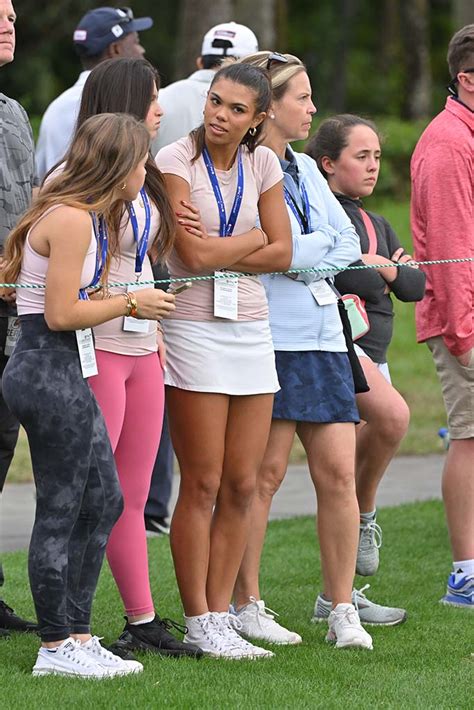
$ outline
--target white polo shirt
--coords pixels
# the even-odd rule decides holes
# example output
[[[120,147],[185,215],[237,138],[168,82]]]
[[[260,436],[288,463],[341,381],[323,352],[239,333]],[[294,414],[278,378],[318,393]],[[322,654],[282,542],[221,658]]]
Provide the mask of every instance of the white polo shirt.
[[[186,79],[175,82],[160,90],[158,101],[164,112],[157,137],[152,144],[152,152],[154,156],[163,147],[184,137],[203,122],[203,111],[209,87],[215,74],[215,70],[208,69],[196,71]]]
[[[35,157],[36,167],[36,180],[41,182],[48,171],[63,158],[70,144],[74,131],[84,85],[91,71],[83,71],[74,85],[61,94],[49,105],[44,114],[40,127]]]

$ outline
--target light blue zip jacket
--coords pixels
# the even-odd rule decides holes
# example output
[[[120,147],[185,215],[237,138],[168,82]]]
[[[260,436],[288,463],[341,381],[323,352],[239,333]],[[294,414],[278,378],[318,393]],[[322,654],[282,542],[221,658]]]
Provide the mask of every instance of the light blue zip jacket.
[[[332,275],[330,270],[321,275],[301,274],[297,280],[281,275],[262,276],[269,304],[270,323],[275,350],[290,351],[305,351],[316,350],[338,352],[347,352],[337,304],[319,306],[308,287],[307,283]],[[310,221],[313,232],[309,234],[301,233],[301,227],[292,210],[288,207],[292,230],[293,250],[291,269],[316,267],[331,269],[345,267],[360,258],[360,242],[352,223],[331,191],[312,158],[306,155],[292,152],[295,157],[298,167],[300,181],[306,188],[310,209]],[[285,187],[302,202],[299,194],[295,194],[296,186],[290,175],[284,174]]]

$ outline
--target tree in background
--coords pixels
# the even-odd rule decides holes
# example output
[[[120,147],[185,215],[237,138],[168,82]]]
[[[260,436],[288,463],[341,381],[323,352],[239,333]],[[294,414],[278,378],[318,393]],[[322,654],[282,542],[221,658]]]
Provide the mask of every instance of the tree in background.
[[[204,34],[214,25],[234,19],[233,14],[233,0],[213,0],[212,4],[204,0],[182,0],[180,4],[179,25],[175,67],[175,79],[180,79],[187,76],[196,69],[195,59],[201,54],[201,45]]]
[[[453,8],[454,30],[456,31],[466,25],[474,23],[474,4],[473,0],[453,0]]]
[[[136,16],[152,16],[155,25],[142,36],[148,59],[159,68],[164,85],[189,74],[195,67],[195,59],[200,53],[202,37],[210,27],[222,21],[234,20],[249,25],[255,32],[262,48],[294,53],[306,63],[312,81],[316,101],[325,112],[348,110],[365,114],[415,117],[434,114],[442,103],[449,78],[446,63],[446,49],[453,32],[465,23],[474,22],[474,0],[320,0],[248,0],[176,0],[128,0]],[[82,15],[90,9],[107,4],[121,6],[121,0],[15,0],[18,19],[18,46],[22,48],[18,60],[2,70],[2,90],[21,101],[30,114],[40,115],[52,99],[76,80],[81,66],[72,46],[72,33]]]
[[[401,0],[401,38],[403,50],[403,63],[405,68],[404,97],[402,108],[402,118],[417,119],[429,115],[431,106],[431,69],[429,47],[429,0]]]

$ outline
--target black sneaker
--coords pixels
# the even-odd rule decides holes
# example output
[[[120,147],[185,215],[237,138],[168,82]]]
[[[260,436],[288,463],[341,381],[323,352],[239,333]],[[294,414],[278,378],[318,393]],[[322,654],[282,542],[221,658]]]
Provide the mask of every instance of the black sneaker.
[[[132,625],[127,622],[123,632],[117,641],[108,648],[119,656],[121,651],[125,650],[132,651],[143,651],[165,656],[179,657],[184,656],[191,656],[197,659],[202,657],[203,653],[199,647],[179,641],[168,631],[173,627],[182,633],[186,633],[187,628],[167,618],[161,619],[157,614],[153,621],[138,625]]]
[[[158,535],[170,535],[170,526],[165,517],[153,517],[145,515],[145,526],[147,533],[147,537]]]
[[[0,600],[0,628],[8,631],[27,632],[37,633],[37,624],[23,619],[14,613],[13,609],[6,604],[3,600]]]

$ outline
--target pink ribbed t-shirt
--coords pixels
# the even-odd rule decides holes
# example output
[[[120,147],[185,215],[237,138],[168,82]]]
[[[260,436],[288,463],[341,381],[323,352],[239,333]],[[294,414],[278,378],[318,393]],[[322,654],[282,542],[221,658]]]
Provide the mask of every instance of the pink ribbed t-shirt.
[[[184,179],[190,186],[190,200],[200,210],[202,223],[210,237],[219,238],[219,213],[214,194],[202,156],[192,164],[192,158],[195,152],[192,140],[189,136],[162,148],[156,157],[156,162],[162,173],[176,175]],[[242,203],[233,234],[238,235],[246,232],[255,227],[258,219],[258,203],[260,195],[283,179],[282,171],[277,156],[269,149],[260,145],[252,154],[246,147],[242,148],[244,176],[244,190]],[[195,321],[222,321],[213,316],[213,281],[194,282],[192,288],[181,293],[176,300],[176,309],[170,317],[180,319]],[[239,278],[238,301],[238,320],[246,321],[268,319],[268,306],[264,289],[259,276]],[[236,190],[237,180],[237,160],[229,171],[216,170],[222,195],[226,209],[226,215],[230,214]],[[185,266],[174,249],[167,264],[172,277],[196,276]],[[205,275],[210,272],[204,272],[198,275]]]

